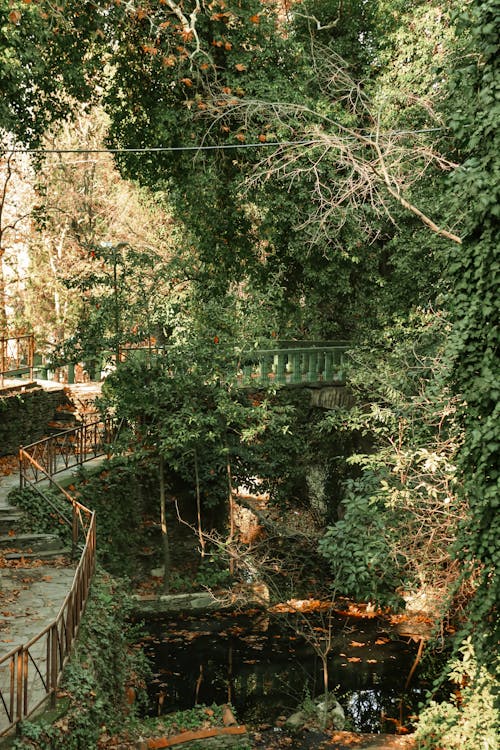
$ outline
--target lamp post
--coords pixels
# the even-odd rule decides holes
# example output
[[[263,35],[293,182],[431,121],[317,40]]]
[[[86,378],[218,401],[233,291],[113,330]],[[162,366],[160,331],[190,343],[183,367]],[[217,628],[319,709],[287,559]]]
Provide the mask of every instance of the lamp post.
[[[125,242],[121,242],[116,245],[110,242],[101,242],[101,247],[105,248],[111,252],[111,256],[113,267],[113,281],[114,319],[115,345],[115,362],[118,364],[120,357],[121,325],[121,317],[119,293],[118,282],[118,258],[124,248],[129,244]]]

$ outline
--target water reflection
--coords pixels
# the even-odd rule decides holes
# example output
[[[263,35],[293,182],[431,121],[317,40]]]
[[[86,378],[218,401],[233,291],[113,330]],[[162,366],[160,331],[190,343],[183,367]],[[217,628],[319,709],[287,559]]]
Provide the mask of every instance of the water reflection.
[[[151,685],[152,713],[164,713],[189,708],[198,703],[232,703],[241,721],[251,723],[273,723],[278,717],[289,715],[306,697],[320,694],[323,688],[323,675],[321,662],[305,641],[293,635],[274,621],[265,623],[241,617],[151,622],[149,626],[150,637],[146,646],[155,674]],[[415,655],[415,646],[385,637],[377,621],[364,622],[354,630],[355,624],[340,619],[336,625],[334,646],[328,660],[329,684],[345,711],[352,729],[365,732],[391,731],[390,722],[384,725],[384,717],[400,720],[401,704],[409,712],[416,706],[420,692],[417,680],[402,704],[405,683]]]

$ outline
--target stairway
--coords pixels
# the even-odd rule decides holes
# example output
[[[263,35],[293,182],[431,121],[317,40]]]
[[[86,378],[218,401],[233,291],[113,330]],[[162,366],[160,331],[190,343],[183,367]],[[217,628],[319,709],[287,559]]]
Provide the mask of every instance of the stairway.
[[[6,565],[11,561],[53,560],[70,554],[70,549],[64,546],[59,537],[55,534],[39,533],[26,531],[26,523],[23,519],[23,512],[15,507],[2,504],[0,508],[0,564]]]

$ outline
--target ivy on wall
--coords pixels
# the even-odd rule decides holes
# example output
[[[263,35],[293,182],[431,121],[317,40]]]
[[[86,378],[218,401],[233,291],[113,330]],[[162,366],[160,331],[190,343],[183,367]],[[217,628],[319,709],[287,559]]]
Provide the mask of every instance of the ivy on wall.
[[[0,456],[11,454],[16,454],[20,446],[40,439],[47,433],[47,424],[53,417],[57,407],[67,399],[63,390],[47,392],[40,388],[20,392],[8,393],[0,398]]]

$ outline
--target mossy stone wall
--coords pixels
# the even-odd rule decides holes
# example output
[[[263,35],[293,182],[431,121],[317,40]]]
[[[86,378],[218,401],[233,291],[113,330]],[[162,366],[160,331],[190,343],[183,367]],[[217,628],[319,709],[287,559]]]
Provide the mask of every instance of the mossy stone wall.
[[[36,385],[28,385],[22,389],[7,390],[0,393],[0,456],[17,453],[19,447],[39,440],[46,435],[48,422],[53,419],[57,407],[65,402],[67,398],[63,388],[47,391]]]

